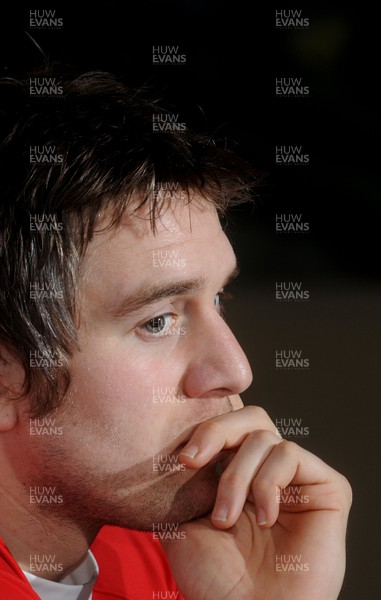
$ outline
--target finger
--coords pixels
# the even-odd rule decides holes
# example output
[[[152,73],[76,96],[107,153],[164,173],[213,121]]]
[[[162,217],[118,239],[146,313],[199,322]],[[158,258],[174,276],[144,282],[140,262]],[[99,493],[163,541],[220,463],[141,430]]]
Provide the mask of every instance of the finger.
[[[297,445],[283,440],[279,445],[273,446],[266,460],[261,466],[253,480],[251,485],[251,489],[257,517],[257,524],[263,526],[272,526],[277,520],[279,513],[279,490],[289,485],[296,475],[300,462],[300,458]]]
[[[199,468],[207,463],[219,452],[223,449],[233,448],[241,445],[250,432],[257,430],[267,430],[278,436],[278,431],[268,415],[262,408],[255,406],[248,406],[203,422],[196,429],[187,444],[179,453],[182,460],[191,468]]]
[[[338,474],[316,456],[292,442],[283,440],[280,444],[274,445],[267,458],[263,463],[253,480],[251,488],[252,495],[257,515],[260,514],[262,523],[256,522],[270,528],[276,521],[279,515],[280,503],[283,510],[290,512],[291,501],[287,494],[291,494],[299,511],[327,509],[334,509],[340,505],[339,498],[332,490],[338,486],[333,484],[337,480]],[[289,491],[285,493],[283,489],[289,487]]]
[[[221,476],[214,508],[211,517],[215,526],[224,529],[232,526],[238,520],[247,498],[255,504],[255,508],[257,524],[265,527],[273,525],[278,518],[280,506],[283,511],[292,512],[327,508],[327,492],[331,489],[332,476],[337,474],[317,457],[293,443],[282,440],[268,431],[257,431],[249,434]]]
[[[260,430],[249,434],[231,461],[222,474],[219,484],[214,508],[211,517],[212,522],[219,528],[224,529],[232,526],[238,519],[250,492],[251,484],[253,479],[271,452],[274,446],[282,442],[275,434],[267,430]],[[257,519],[261,516],[257,514]]]
[[[235,411],[240,409],[244,407],[244,405],[241,398],[238,394],[234,394],[236,395],[231,395],[229,396],[229,400],[233,410]]]

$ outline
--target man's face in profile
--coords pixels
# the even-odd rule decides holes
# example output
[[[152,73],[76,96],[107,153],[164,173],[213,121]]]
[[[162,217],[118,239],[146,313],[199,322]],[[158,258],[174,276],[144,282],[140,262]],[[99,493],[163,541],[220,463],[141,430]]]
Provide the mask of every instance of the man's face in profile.
[[[71,364],[72,383],[61,407],[55,417],[57,426],[62,426],[64,435],[42,440],[29,436],[26,428],[23,433],[30,450],[22,455],[30,457],[25,472],[28,485],[55,486],[63,498],[62,509],[76,519],[150,529],[153,522],[164,521],[180,522],[206,513],[212,506],[218,481],[215,462],[198,471],[176,469],[166,470],[153,466],[165,462],[167,456],[179,466],[178,453],[198,423],[242,406],[237,395],[251,384],[251,372],[246,357],[220,314],[219,293],[234,273],[236,266],[234,253],[222,229],[215,209],[200,198],[189,203],[175,197],[158,219],[156,234],[151,231],[146,206],[124,219],[117,229],[103,229],[108,224],[105,218],[89,246],[82,265],[79,295],[79,351],[73,357]]]

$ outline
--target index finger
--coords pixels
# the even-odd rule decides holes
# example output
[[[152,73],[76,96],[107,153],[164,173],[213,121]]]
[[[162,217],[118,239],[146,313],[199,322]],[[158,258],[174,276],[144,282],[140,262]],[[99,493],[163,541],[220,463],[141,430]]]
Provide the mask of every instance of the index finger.
[[[266,430],[276,434],[280,437],[278,430],[264,409],[257,406],[247,406],[238,410],[218,416],[203,422],[197,428],[185,446],[179,453],[180,457],[190,466],[194,468],[199,468],[208,462],[223,449],[235,448],[241,445],[249,433],[258,430]]]

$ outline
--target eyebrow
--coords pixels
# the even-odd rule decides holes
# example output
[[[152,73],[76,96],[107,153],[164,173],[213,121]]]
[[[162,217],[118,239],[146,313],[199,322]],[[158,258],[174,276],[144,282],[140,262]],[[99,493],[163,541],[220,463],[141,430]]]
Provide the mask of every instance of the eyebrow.
[[[109,309],[113,316],[117,318],[122,317],[137,311],[146,306],[167,298],[174,296],[180,296],[199,291],[206,287],[206,279],[201,277],[199,278],[189,279],[181,281],[177,281],[166,284],[153,285],[139,289],[135,292],[128,296],[115,308]],[[231,283],[239,274],[239,268],[237,264],[225,280],[221,287],[224,287]]]

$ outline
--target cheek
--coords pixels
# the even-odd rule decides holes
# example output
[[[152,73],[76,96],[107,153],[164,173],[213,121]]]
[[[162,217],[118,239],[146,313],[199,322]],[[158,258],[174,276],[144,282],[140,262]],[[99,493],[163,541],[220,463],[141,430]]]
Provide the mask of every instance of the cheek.
[[[106,447],[115,446],[119,451],[133,448],[134,457],[145,456],[159,452],[168,442],[181,432],[185,412],[190,409],[179,388],[181,377],[179,370],[173,368],[174,360],[169,361],[135,352],[126,353],[122,347],[104,345],[102,351],[82,352],[77,354],[72,364],[72,380],[69,395],[79,423],[83,423],[86,430],[82,435],[93,436]]]

